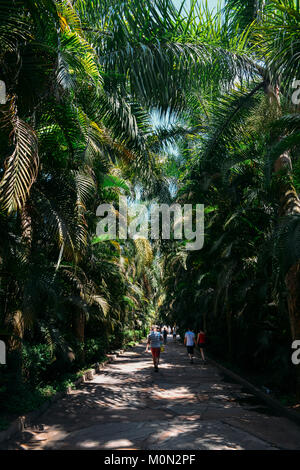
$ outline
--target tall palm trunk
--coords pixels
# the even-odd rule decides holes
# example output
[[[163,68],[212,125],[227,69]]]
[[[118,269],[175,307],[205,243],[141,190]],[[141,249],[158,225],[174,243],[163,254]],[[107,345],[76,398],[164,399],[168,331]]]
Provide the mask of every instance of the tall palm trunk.
[[[150,283],[148,277],[147,279],[147,275],[145,273],[143,274],[144,288],[145,288],[147,293],[148,299],[151,299],[152,295],[152,291]]]
[[[22,357],[22,344],[24,336],[25,331],[24,320],[24,316],[22,310],[17,310],[12,314],[8,316],[6,320],[8,324],[12,327],[12,333],[8,340],[7,345],[7,349],[9,352],[14,375],[16,382],[22,381],[23,366]]]
[[[232,309],[229,301],[228,288],[227,286],[226,290],[225,299],[224,305],[226,310],[226,314],[227,334],[227,341],[228,355],[228,359],[231,361],[233,357],[232,338]]]
[[[11,357],[13,357],[14,369],[16,376],[16,380],[21,380],[23,370],[22,355],[22,345],[26,327],[24,319],[24,308],[29,308],[25,301],[22,291],[20,292],[16,282],[11,287],[11,289],[7,288],[6,295],[5,316],[3,321],[12,327],[11,335],[8,339],[7,345]],[[28,202],[20,209],[19,213],[21,229],[22,240],[25,246],[24,252],[27,259],[30,256],[32,244],[32,221]],[[21,298],[23,297],[23,308],[12,311],[7,311],[7,307],[9,304],[9,295]]]
[[[73,312],[73,332],[75,336],[79,343],[79,350],[77,354],[78,359],[81,364],[83,364],[85,359],[84,349],[85,331],[85,314],[81,311],[77,310]]]
[[[22,240],[25,245],[25,251],[27,258],[30,256],[32,245],[33,230],[32,227],[32,220],[31,213],[29,205],[27,200],[25,205],[20,210],[20,216],[21,226],[22,236]]]

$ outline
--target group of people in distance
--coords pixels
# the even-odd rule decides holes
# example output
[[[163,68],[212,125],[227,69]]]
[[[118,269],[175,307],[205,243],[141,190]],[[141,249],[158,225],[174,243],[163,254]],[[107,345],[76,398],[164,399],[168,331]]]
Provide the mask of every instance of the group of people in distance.
[[[158,326],[154,325],[151,330],[150,334],[148,335],[148,339],[146,349],[148,353],[150,345],[152,355],[155,372],[158,372],[158,368],[162,344],[166,345],[168,333],[173,333],[173,340],[175,340],[176,342],[177,330],[175,325],[173,329],[164,327],[162,333],[161,330]],[[205,361],[204,351],[205,345],[205,335],[204,331],[200,329],[196,339],[195,333],[189,328],[188,328],[184,338],[184,344],[187,348],[187,352],[191,363],[193,363],[194,357],[194,347],[198,345],[201,353],[202,360]]]

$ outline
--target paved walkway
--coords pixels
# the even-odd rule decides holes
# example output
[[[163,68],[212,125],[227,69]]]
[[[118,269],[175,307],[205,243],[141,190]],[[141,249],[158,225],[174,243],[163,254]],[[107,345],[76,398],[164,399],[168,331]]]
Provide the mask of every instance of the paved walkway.
[[[9,443],[9,448],[30,449],[114,449],[189,450],[249,449],[300,449],[300,427],[283,417],[277,416],[239,385],[225,380],[220,371],[208,363],[203,365],[200,359],[196,359],[193,365],[189,363],[185,349],[181,344],[174,343],[170,336],[166,350],[162,355],[159,373],[154,372],[150,354],[145,354],[145,347],[141,345],[119,357],[90,382],[82,384],[80,388],[51,406],[39,419],[35,427],[27,430],[19,439]]]

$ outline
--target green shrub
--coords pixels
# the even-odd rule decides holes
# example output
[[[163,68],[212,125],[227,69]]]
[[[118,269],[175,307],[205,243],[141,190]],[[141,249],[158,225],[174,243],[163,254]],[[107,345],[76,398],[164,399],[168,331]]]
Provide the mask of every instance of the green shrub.
[[[91,338],[86,340],[85,345],[85,362],[90,365],[96,362],[101,362],[101,360],[105,358],[105,353],[107,349],[107,343],[103,338],[95,339]]]
[[[35,386],[46,381],[47,377],[47,370],[51,364],[56,360],[52,353],[51,348],[46,344],[39,344],[32,346],[25,343],[22,347],[22,373],[25,380],[31,384]]]
[[[135,330],[134,333],[135,338],[138,342],[139,341],[143,338],[144,334],[143,330]]]

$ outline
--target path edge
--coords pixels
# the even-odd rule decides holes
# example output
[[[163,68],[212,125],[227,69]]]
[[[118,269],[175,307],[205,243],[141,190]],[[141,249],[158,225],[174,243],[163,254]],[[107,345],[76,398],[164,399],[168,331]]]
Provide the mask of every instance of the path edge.
[[[300,426],[300,414],[294,411],[289,409],[283,405],[276,399],[268,395],[244,378],[240,376],[236,373],[227,368],[220,364],[210,357],[208,355],[208,359],[210,363],[219,369],[227,376],[232,378],[250,391],[255,395],[265,402],[268,406],[281,413],[285,417],[289,419]],[[201,354],[197,352],[197,356]]]
[[[300,426],[300,413],[291,410],[283,405],[276,399],[268,395],[256,386],[251,383],[247,380],[236,373],[225,367],[216,361],[206,354],[209,362],[223,372],[225,376],[227,376],[233,379],[242,385],[267,404],[267,405],[295,423]],[[195,348],[195,354],[198,358],[202,359],[199,350]],[[179,344],[183,345],[180,341]]]
[[[21,416],[18,416],[15,420],[11,422],[7,429],[0,431],[0,443],[10,439],[16,434],[20,432],[24,432],[26,428],[42,415],[51,405],[70,393],[72,389],[72,385],[62,392],[58,392],[55,394],[39,408]],[[96,363],[95,365],[85,371],[74,383],[75,387],[85,382],[91,381],[95,375],[99,375],[104,367],[126,351],[129,351],[140,344],[138,341],[134,346],[129,346],[126,348],[114,351],[111,353],[106,354],[106,359],[100,363]]]

